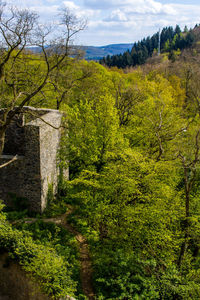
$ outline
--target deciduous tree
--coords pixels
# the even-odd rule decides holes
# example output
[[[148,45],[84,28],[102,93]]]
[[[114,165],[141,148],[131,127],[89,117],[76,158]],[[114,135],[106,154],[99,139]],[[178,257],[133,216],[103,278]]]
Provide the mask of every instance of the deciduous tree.
[[[50,41],[50,37],[52,33],[52,29],[45,26],[43,27],[37,23],[37,15],[27,10],[22,10],[14,8],[7,8],[1,1],[0,8],[0,57],[1,61],[0,66],[0,89],[2,97],[0,107],[5,109],[1,112],[0,125],[0,155],[2,154],[4,147],[6,129],[9,125],[17,113],[20,113],[23,107],[28,104],[34,99],[36,99],[36,103],[40,103],[43,98],[43,89],[47,84],[51,74],[57,69],[58,70],[69,58],[71,51],[71,43],[74,36],[79,32],[85,28],[85,22],[77,18],[67,9],[61,12],[61,21],[56,31],[56,41]],[[36,45],[40,50],[40,55],[34,55],[27,52],[26,47]]]

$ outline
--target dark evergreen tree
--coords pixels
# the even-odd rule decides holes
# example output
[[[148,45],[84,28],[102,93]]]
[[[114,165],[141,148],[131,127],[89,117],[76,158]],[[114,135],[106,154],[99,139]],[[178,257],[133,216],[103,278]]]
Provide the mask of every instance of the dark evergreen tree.
[[[147,59],[153,55],[155,48],[158,52],[159,35],[159,31],[152,36],[153,37],[148,37],[141,40],[142,41],[135,42],[131,50],[132,51],[127,51],[122,54],[117,55],[109,56],[100,60],[100,64],[105,64],[108,66],[116,66],[119,68],[124,68],[130,66],[141,65],[145,63]],[[194,35],[192,31],[188,31],[187,27],[185,26],[183,34],[179,26],[180,25],[176,25],[175,29],[171,26],[163,28],[160,35],[160,43],[161,53],[166,51],[171,53],[175,50],[182,49],[189,47],[191,47],[194,41]],[[169,57],[174,55],[170,54]]]
[[[178,25],[176,25],[175,30],[175,34],[176,34],[180,35],[181,31],[180,26]]]

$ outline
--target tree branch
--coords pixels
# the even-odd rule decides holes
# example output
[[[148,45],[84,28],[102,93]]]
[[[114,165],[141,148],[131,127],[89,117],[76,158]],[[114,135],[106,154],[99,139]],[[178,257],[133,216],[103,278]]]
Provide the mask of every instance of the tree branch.
[[[15,155],[12,159],[5,163],[1,165],[0,164],[0,169],[5,167],[9,165],[18,159],[18,155]]]

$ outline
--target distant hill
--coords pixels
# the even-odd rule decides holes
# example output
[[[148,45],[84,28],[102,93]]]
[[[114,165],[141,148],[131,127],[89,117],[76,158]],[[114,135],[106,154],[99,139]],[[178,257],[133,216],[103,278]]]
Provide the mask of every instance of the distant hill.
[[[96,47],[98,46],[77,46],[77,48],[84,51],[85,53],[85,54],[84,58],[87,60],[93,60],[97,61],[101,59],[106,56],[110,55],[110,56],[119,54],[123,53],[128,50],[131,50],[133,46],[133,44],[109,44],[111,45],[102,46]],[[38,47],[29,47],[28,49],[33,52],[36,53],[40,53],[41,49]]]
[[[110,55],[110,56],[118,54],[123,53],[128,50],[131,50],[133,46],[133,44],[111,44],[109,45],[96,47],[94,46],[82,46],[81,49],[85,51],[85,59],[88,60],[98,60],[108,55]]]

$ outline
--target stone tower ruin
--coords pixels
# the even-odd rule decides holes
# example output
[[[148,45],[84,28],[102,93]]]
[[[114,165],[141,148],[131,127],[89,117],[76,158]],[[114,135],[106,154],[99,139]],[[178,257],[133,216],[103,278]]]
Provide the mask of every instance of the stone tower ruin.
[[[5,167],[0,169],[0,198],[9,206],[13,206],[13,200],[16,204],[18,199],[23,199],[27,201],[28,209],[32,211],[41,212],[45,209],[47,202],[47,197],[50,186],[55,194],[56,194],[58,178],[57,155],[60,142],[60,129],[62,114],[56,110],[46,109],[38,109],[30,107],[24,107],[21,113],[17,114],[7,130],[4,150],[3,154],[0,158],[0,164],[4,163],[12,159],[17,153],[17,159],[13,162]]]

